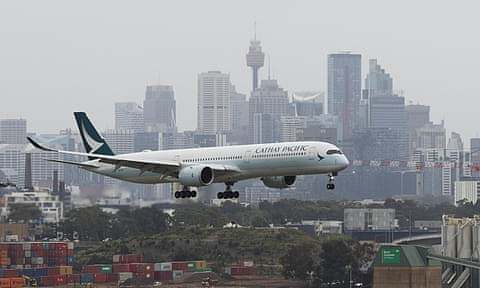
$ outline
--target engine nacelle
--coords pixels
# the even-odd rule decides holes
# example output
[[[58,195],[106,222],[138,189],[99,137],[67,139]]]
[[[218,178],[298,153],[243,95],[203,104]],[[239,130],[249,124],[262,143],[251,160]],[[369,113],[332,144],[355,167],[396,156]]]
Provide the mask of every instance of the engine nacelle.
[[[287,188],[294,184],[296,179],[296,176],[274,176],[270,177],[263,177],[261,180],[263,181],[264,185],[270,188],[279,188],[277,189]]]
[[[193,166],[188,166],[181,169],[178,176],[180,183],[187,186],[192,186],[197,187],[202,186],[206,186],[212,183],[214,179],[213,169],[207,166],[201,165],[191,165]]]

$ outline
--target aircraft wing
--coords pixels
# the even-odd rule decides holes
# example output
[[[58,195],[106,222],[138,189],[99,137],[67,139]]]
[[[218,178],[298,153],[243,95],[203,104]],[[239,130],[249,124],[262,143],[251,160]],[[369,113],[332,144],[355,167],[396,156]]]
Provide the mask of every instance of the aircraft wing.
[[[101,162],[111,164],[117,166],[118,168],[123,167],[129,167],[138,169],[142,171],[148,171],[166,174],[175,175],[182,166],[180,163],[172,161],[158,161],[146,160],[130,159],[126,157],[122,157],[121,155],[113,156],[90,153],[76,152],[60,150],[55,149],[41,145],[30,137],[27,137],[30,143],[35,147],[41,150],[60,153],[63,154],[81,156],[97,158]],[[231,172],[232,173],[239,172],[237,168],[225,165],[213,164],[208,164],[214,171],[222,174]],[[45,159],[48,161],[57,162],[75,165],[87,168],[98,168],[92,163],[81,163],[61,160]]]

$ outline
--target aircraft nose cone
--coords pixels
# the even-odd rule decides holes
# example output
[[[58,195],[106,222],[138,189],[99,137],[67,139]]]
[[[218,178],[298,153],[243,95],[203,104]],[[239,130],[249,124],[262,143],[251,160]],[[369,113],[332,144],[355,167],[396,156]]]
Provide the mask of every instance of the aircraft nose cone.
[[[341,165],[342,169],[343,169],[347,168],[350,164],[349,159],[348,161],[347,157],[344,156],[340,159],[339,164]]]

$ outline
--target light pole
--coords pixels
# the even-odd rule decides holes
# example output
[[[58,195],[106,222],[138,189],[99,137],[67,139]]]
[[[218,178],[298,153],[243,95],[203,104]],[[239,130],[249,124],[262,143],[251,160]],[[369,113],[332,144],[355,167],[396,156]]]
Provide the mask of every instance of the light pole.
[[[344,267],[348,270],[349,274],[349,287],[352,288],[352,267],[351,265],[347,265]]]

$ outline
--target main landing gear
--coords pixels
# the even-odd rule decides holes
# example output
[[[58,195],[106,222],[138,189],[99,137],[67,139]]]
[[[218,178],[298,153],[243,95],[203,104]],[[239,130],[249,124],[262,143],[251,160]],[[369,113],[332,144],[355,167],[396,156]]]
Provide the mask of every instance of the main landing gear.
[[[333,172],[335,173],[332,173],[328,174],[328,179],[329,179],[327,184],[326,186],[327,190],[331,190],[335,189],[335,183],[334,185],[335,176],[337,176],[337,173]]]
[[[217,194],[217,198],[220,199],[224,199],[239,198],[239,192],[237,191],[232,191],[232,189],[233,183],[225,183],[226,185],[226,190],[223,192],[218,192]]]
[[[186,186],[185,185],[181,191],[176,191],[174,194],[175,198],[194,198],[197,196],[197,192],[195,190],[191,190]]]

